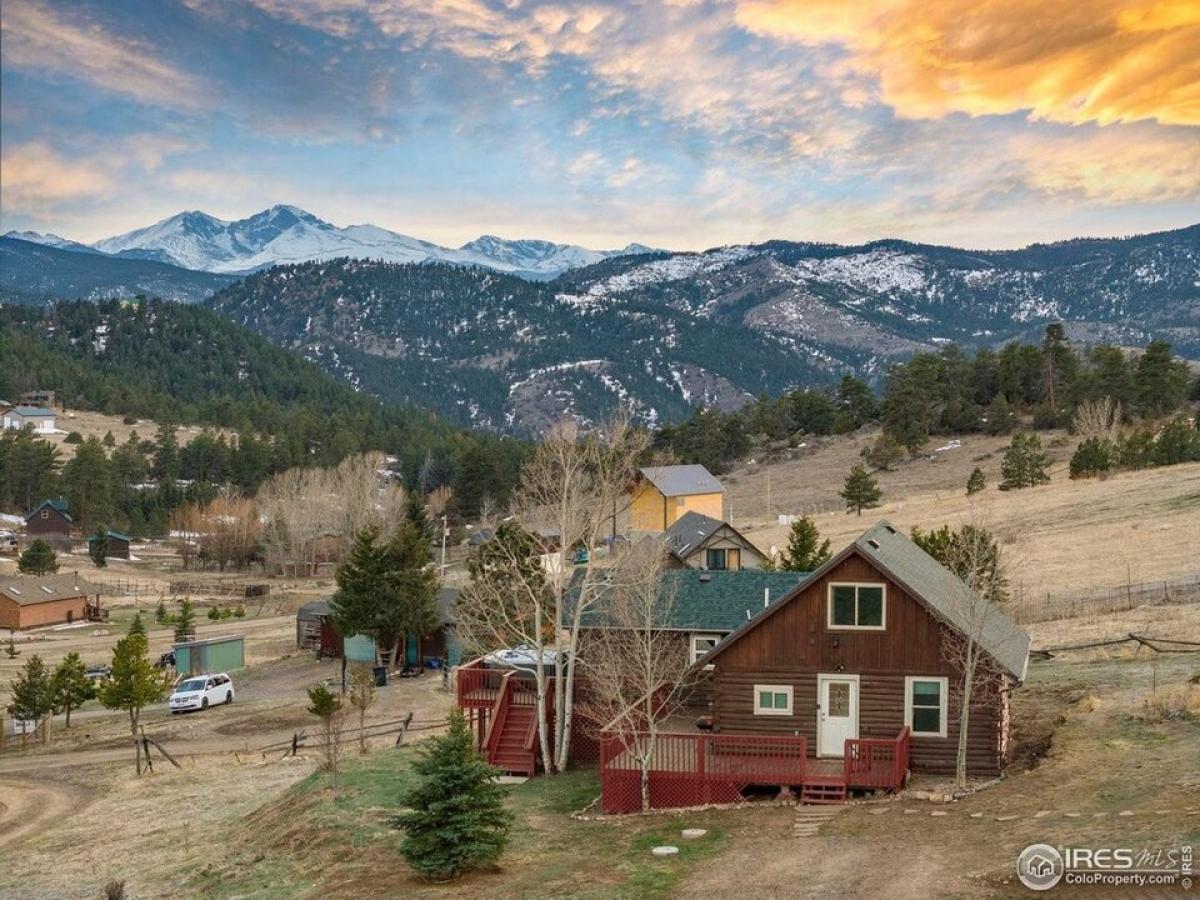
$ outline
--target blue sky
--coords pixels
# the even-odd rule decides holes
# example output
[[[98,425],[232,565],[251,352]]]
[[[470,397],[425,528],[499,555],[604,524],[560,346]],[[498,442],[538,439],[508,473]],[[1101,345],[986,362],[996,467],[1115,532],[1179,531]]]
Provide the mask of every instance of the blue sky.
[[[276,203],[297,204],[339,225],[367,222],[454,246],[485,232],[613,247],[634,241],[681,249],[777,238],[851,242],[896,237],[975,247],[1003,247],[1084,234],[1126,234],[1190,225],[1200,217],[1200,6],[1185,0],[1081,0],[1068,6],[1020,0],[982,4],[927,0],[685,0],[582,3],[466,0],[126,0],[112,3],[5,0],[0,15],[0,228],[47,230],[91,241],[192,208],[235,219]]]

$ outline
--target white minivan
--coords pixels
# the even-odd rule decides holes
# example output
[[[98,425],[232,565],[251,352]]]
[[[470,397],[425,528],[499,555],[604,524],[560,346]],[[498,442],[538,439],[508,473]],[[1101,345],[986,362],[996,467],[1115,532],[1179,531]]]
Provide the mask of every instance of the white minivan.
[[[206,709],[211,705],[232,703],[234,698],[234,690],[231,679],[226,673],[191,676],[178,683],[168,701],[169,710],[174,714],[190,710]]]

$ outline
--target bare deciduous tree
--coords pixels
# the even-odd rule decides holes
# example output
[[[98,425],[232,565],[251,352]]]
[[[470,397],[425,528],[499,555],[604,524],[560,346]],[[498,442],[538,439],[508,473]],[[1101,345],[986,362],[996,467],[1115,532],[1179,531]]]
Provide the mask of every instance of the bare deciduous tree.
[[[998,605],[986,598],[1003,593],[1006,582],[1004,561],[987,528],[976,524],[962,529],[951,550],[953,558],[941,562],[959,577],[961,588],[950,600],[957,611],[955,626],[942,628],[942,655],[958,675],[958,683],[948,699],[947,715],[956,714],[958,722],[955,777],[959,789],[967,787],[967,756],[970,714],[975,699],[980,696],[990,698],[1010,688],[1010,677],[991,654],[997,652],[1005,641],[1016,641],[1018,637],[1008,624]]]
[[[1100,399],[1085,401],[1078,405],[1072,420],[1072,430],[1080,437],[1096,437],[1116,440],[1122,419],[1121,404],[1110,397]]]
[[[525,535],[526,540],[489,541],[486,565],[475,565],[472,583],[456,606],[460,630],[469,644],[482,652],[519,643],[531,648],[535,660],[553,660],[553,723],[546,716],[548,683],[541,665],[532,666],[538,700],[538,729],[544,768],[550,774],[568,766],[581,621],[594,603],[604,578],[593,565],[575,566],[571,560],[578,547],[594,550],[608,533],[612,517],[628,503],[627,489],[634,472],[634,462],[647,445],[647,435],[633,428],[626,416],[618,416],[604,429],[586,433],[575,421],[563,422],[550,431],[524,464],[507,525]],[[537,554],[558,556],[547,565],[536,564]],[[553,545],[536,547],[535,534]],[[538,574],[534,576],[530,568],[531,557]]]
[[[656,541],[642,541],[630,548],[610,571],[610,585],[592,611],[592,619],[602,627],[588,629],[580,661],[588,683],[580,705],[587,718],[619,736],[640,769],[642,810],[650,809],[650,774],[661,725],[682,707],[691,678],[691,666],[686,636],[663,628],[670,622],[675,601],[674,584],[663,579],[665,556]]]

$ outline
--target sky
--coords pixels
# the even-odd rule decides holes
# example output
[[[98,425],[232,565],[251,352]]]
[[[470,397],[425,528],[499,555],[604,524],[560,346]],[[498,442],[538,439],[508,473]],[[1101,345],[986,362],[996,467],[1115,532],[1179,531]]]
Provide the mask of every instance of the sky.
[[[617,247],[633,241],[677,250],[780,238],[854,243],[890,237],[977,248],[999,248],[1084,235],[1124,235],[1179,227],[1200,221],[1200,2],[1193,0],[639,0],[583,3],[491,0],[6,0],[0,8],[0,230],[33,229],[91,242],[193,208],[232,220],[281,202],[300,206],[340,226],[367,222],[454,247],[483,233]]]

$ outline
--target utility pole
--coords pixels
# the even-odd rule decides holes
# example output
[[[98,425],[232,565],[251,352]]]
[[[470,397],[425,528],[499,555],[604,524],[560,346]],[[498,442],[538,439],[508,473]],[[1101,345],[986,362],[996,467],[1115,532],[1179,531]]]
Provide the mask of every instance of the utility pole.
[[[766,469],[766,512],[767,524],[769,525],[771,521],[771,471],[768,465]]]
[[[443,577],[445,576],[446,564],[446,545],[448,532],[447,521],[447,515],[441,517],[442,524],[441,545],[441,563],[440,570]]]

